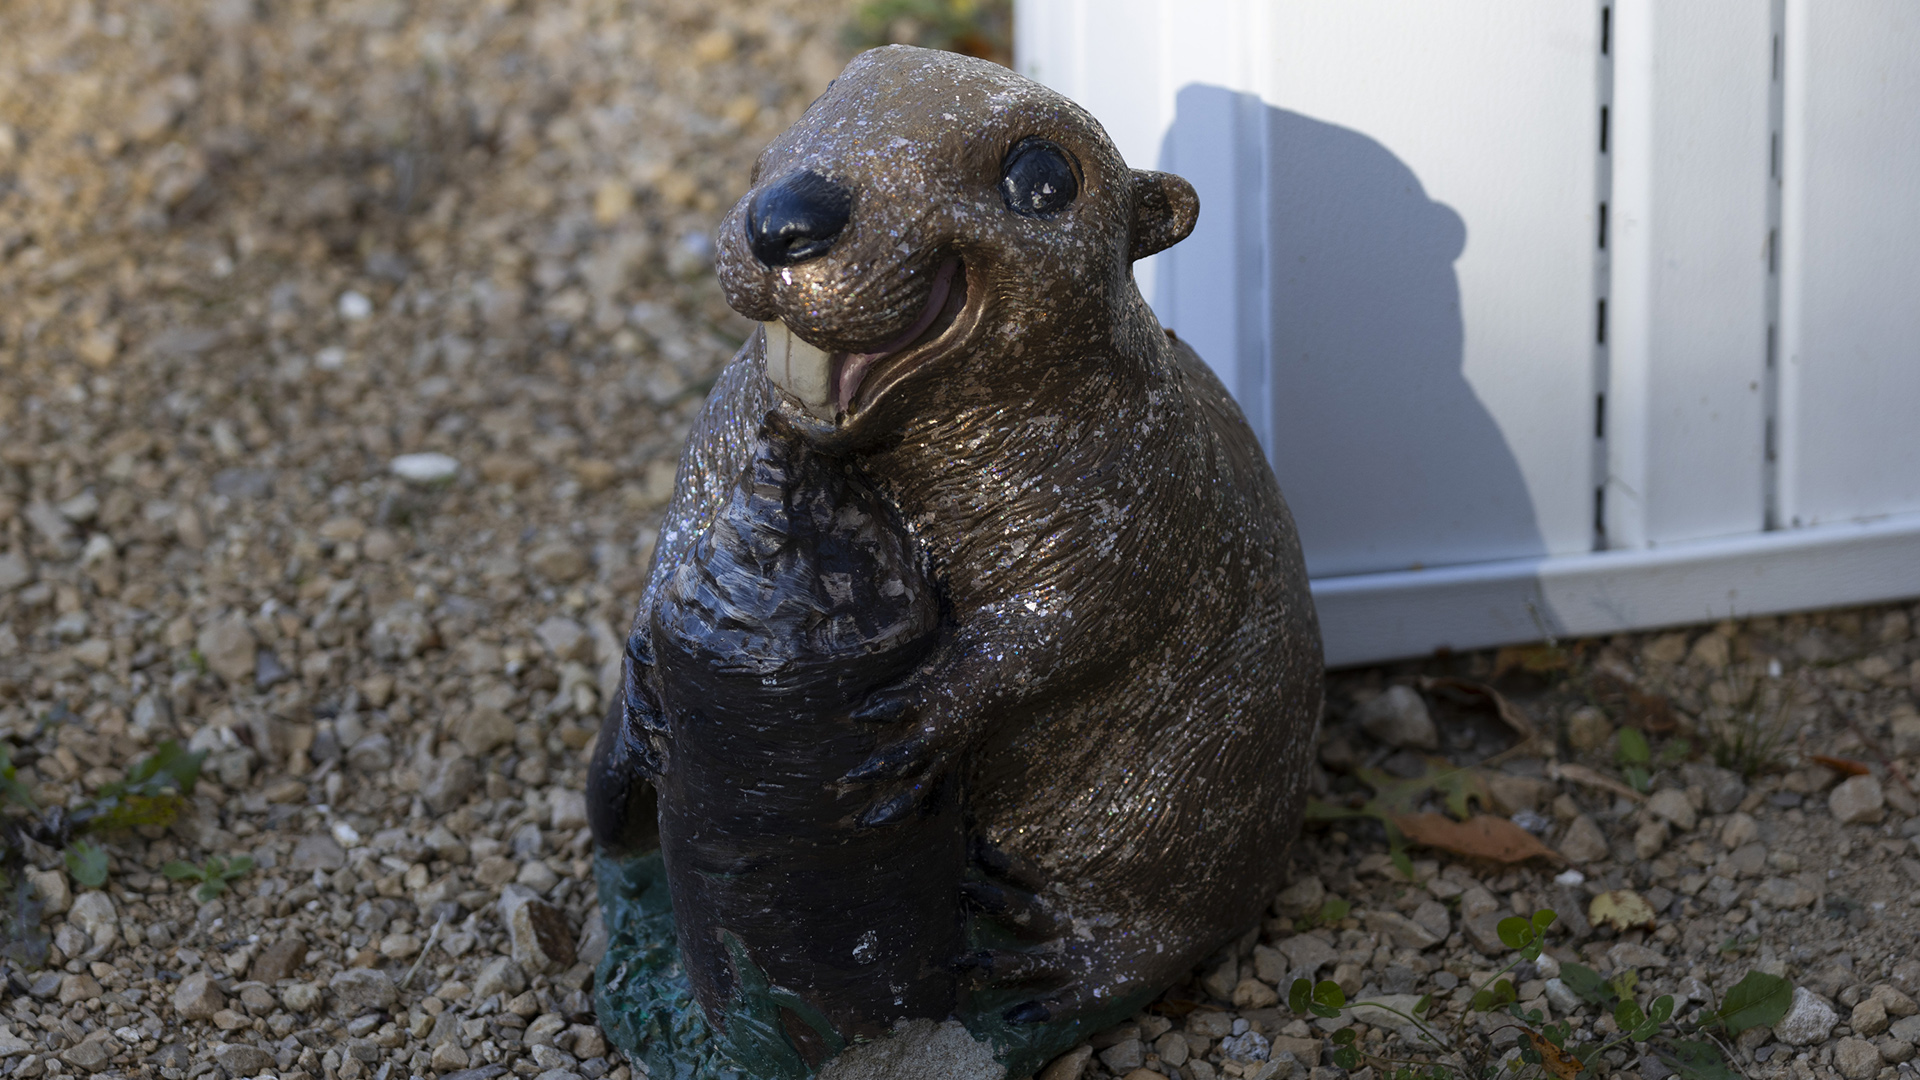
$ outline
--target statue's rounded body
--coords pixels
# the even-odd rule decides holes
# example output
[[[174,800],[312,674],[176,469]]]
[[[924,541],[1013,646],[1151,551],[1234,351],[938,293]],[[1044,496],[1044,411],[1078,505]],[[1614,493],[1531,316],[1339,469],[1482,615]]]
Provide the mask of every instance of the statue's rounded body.
[[[759,159],[752,190],[720,227],[718,269],[731,304],[764,324],[722,374],[690,436],[638,619],[626,700],[603,727],[590,785],[596,837],[612,850],[647,842],[646,772],[673,767],[674,718],[660,714],[647,637],[664,588],[733,499],[770,416],[817,451],[858,471],[886,503],[938,589],[943,620],[937,642],[909,676],[873,687],[855,711],[874,731],[871,761],[819,783],[866,796],[844,830],[895,829],[942,792],[960,792],[975,867],[952,887],[965,896],[973,953],[944,960],[964,977],[958,1017],[999,1045],[1040,1029],[1062,1038],[1136,1007],[1254,922],[1279,886],[1300,815],[1323,677],[1319,639],[1294,526],[1262,452],[1236,406],[1192,350],[1160,327],[1132,281],[1131,261],[1185,237],[1198,206],[1178,178],[1128,169],[1097,124],[1073,103],[994,64],[898,46],[865,54]]]

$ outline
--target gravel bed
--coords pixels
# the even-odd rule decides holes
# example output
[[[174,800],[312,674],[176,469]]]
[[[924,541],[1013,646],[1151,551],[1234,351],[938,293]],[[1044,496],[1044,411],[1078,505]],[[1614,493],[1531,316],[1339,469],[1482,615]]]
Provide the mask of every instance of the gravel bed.
[[[1449,1019],[1511,954],[1494,932],[1499,918],[1549,908],[1559,914],[1545,956],[1513,973],[1519,1000],[1554,1021],[1574,1016],[1580,1039],[1618,1030],[1553,981],[1562,962],[1580,962],[1604,973],[1637,971],[1641,995],[1674,994],[1683,1015],[1756,969],[1789,978],[1802,991],[1777,1028],[1747,1031],[1735,1049],[1738,1067],[1754,1078],[1893,1080],[1914,1075],[1920,1016],[1920,810],[1906,781],[1920,770],[1920,639],[1913,634],[1920,607],[1889,607],[1761,619],[1569,645],[1564,669],[1529,675],[1523,665],[1546,650],[1486,653],[1333,674],[1316,787],[1331,802],[1360,791],[1348,774],[1368,766],[1408,778],[1435,752],[1464,765],[1486,760],[1489,732],[1430,706],[1442,696],[1413,689],[1425,678],[1494,679],[1542,732],[1533,756],[1509,757],[1491,770],[1492,810],[1535,833],[1563,859],[1510,866],[1413,849],[1413,881],[1393,865],[1378,826],[1310,830],[1291,854],[1295,884],[1277,897],[1269,918],[1132,1023],[1098,1038],[1084,1077],[1275,1077],[1330,1079],[1338,1072],[1321,1064],[1329,1033],[1356,1021],[1293,1016],[1283,1003],[1293,978],[1333,979],[1349,995],[1407,1005],[1432,993]],[[1627,716],[1657,730],[1655,747],[1685,738],[1695,753],[1652,770],[1645,794],[1620,784],[1618,721]],[[1641,894],[1657,914],[1652,930],[1595,927],[1587,916],[1595,896],[1623,888]],[[1628,1080],[1666,1080],[1669,1068],[1624,1047],[1610,1052],[1598,1071]],[[1714,764],[1712,751],[1733,754],[1741,738],[1780,734],[1752,777]],[[1498,1015],[1468,1019],[1470,1041],[1497,1060],[1520,1034]],[[1411,1045],[1385,1013],[1355,1024],[1373,1050]],[[1310,926],[1329,897],[1352,906],[1331,925]],[[1814,760],[1819,755],[1868,767],[1857,778]]]
[[[51,850],[30,851],[53,953],[0,994],[0,1074],[355,1078],[634,1075],[593,1026],[588,994],[599,934],[581,792],[586,759],[686,430],[713,376],[750,328],[719,300],[707,232],[744,185],[753,155],[840,69],[845,5],[821,0],[587,2],[108,0],[0,10],[0,728],[25,787],[43,807],[76,803],[167,738],[210,753],[190,810],[173,826],[107,836],[108,885],[81,890]],[[1622,709],[1591,710],[1552,675],[1514,691],[1555,752],[1505,761],[1495,796],[1571,862],[1506,869],[1414,852],[1418,883],[1403,881],[1369,828],[1312,831],[1292,852],[1297,880],[1267,922],[1076,1060],[1086,1078],[1334,1076],[1320,1055],[1330,1022],[1294,1018],[1278,1000],[1302,969],[1363,993],[1458,995],[1496,965],[1486,928],[1499,913],[1554,906],[1567,927],[1519,992],[1558,1013],[1546,986],[1555,957],[1640,969],[1644,986],[1724,988],[1749,966],[1786,974],[1814,993],[1810,1026],[1741,1043],[1751,1075],[1892,1080],[1913,1056],[1920,819],[1897,770],[1920,768],[1920,649],[1909,608],[1888,607],[1591,642],[1578,663],[1669,707],[1703,742],[1770,693],[1793,734],[1751,782],[1694,760],[1657,771],[1645,802],[1565,779],[1562,764],[1610,770]],[[1359,765],[1395,766],[1406,731],[1362,718],[1401,710],[1420,674],[1491,678],[1498,657],[1477,655],[1336,675],[1323,737],[1321,791],[1338,797]],[[1638,889],[1661,911],[1652,933],[1581,929],[1590,894]],[[159,871],[170,860],[247,855],[255,868],[206,904]],[[1297,933],[1297,920],[1331,896],[1352,902],[1347,918]],[[1869,761],[1874,779],[1841,781],[1813,753]],[[1659,1080],[1658,1069],[1622,1056],[1619,1073]]]

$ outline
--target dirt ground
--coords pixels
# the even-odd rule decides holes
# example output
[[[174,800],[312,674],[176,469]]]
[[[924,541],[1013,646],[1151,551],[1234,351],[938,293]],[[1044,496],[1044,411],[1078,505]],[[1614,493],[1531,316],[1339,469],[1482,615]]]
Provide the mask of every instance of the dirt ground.
[[[189,812],[170,828],[106,836],[107,885],[84,890],[50,847],[25,845],[38,912],[9,906],[0,1072],[9,1075],[368,1077],[635,1076],[593,1026],[588,993],[597,939],[582,774],[687,425],[748,326],[724,307],[710,273],[710,228],[743,187],[752,157],[841,67],[845,5],[827,0],[555,0],[115,1],[0,5],[0,726],[22,790],[44,807],[78,804],[167,738],[210,752]],[[1313,829],[1293,853],[1297,882],[1267,921],[1060,1076],[1329,1077],[1322,1041],[1334,1026],[1286,1012],[1286,983],[1303,971],[1365,994],[1457,993],[1501,962],[1490,919],[1544,905],[1562,913],[1549,955],[1519,982],[1519,996],[1563,1016],[1556,960],[1639,970],[1642,988],[1704,995],[1757,967],[1811,990],[1794,1027],[1742,1038],[1739,1063],[1750,1075],[1890,1080],[1911,1067],[1920,981],[1920,819],[1906,780],[1920,767],[1920,610],[1894,605],[1336,674],[1317,784],[1330,806],[1364,797],[1356,770],[1420,773],[1423,709],[1436,720],[1434,753],[1468,765],[1512,741],[1433,676],[1497,685],[1539,734],[1487,782],[1493,809],[1564,855],[1509,868],[1415,848],[1411,883],[1388,861],[1379,825],[1362,819]],[[163,866],[245,854],[255,867],[204,904]],[[1594,894],[1633,889],[1657,912],[1653,930],[1593,929],[1585,913]],[[1652,732],[1645,792],[1623,783],[1622,723]],[[1662,1080],[1659,1062],[1616,1051],[1597,1071]],[[20,961],[34,930],[47,934],[45,967]],[[1347,900],[1350,912],[1315,928],[1326,897]]]

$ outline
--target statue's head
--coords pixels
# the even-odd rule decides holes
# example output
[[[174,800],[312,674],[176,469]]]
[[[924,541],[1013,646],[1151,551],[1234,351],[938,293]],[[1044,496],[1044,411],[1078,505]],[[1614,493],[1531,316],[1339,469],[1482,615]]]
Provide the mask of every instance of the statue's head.
[[[1192,187],[1176,176],[1129,169],[1097,121],[1067,98],[990,62],[939,51],[891,45],[859,55],[795,124],[759,155],[748,191],[720,226],[718,272],[730,305],[766,326],[766,372],[802,425],[817,432],[886,428],[938,405],[958,387],[1002,393],[1059,373],[1046,366],[1111,355],[1119,306],[1145,311],[1131,280],[1130,262],[1182,240],[1198,215]]]

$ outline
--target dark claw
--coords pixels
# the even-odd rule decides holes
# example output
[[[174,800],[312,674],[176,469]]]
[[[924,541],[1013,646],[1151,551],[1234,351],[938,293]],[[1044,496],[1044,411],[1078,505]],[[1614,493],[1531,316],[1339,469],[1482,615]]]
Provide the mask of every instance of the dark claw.
[[[978,950],[960,956],[953,961],[952,968],[956,975],[983,982],[991,977],[994,954],[991,950]]]
[[[929,746],[923,738],[909,738],[892,744],[874,753],[869,759],[846,774],[842,782],[864,782],[883,779],[898,779],[922,768]]]
[[[1003,1019],[1011,1025],[1044,1023],[1051,1019],[1051,1010],[1043,1003],[1036,1001],[1030,1001],[1011,1007],[1003,1013]]]
[[[858,721],[879,724],[897,723],[910,711],[911,703],[907,694],[896,690],[881,690],[873,693],[859,706],[852,711],[851,717]]]
[[[1048,880],[1045,874],[1029,860],[999,848],[980,835],[972,838],[970,854],[974,864],[991,877],[1008,882],[1020,889],[1036,894],[1043,892]]]
[[[999,876],[1005,876],[1012,867],[1012,859],[1006,852],[992,844],[982,836],[975,835],[971,840],[971,856],[976,865],[987,872]]]
[[[918,803],[918,790],[908,789],[872,806],[857,819],[857,826],[870,828],[897,824],[905,820],[913,811]]]
[[[952,967],[965,983],[976,989],[995,987],[1032,986],[1059,987],[1065,980],[1061,959],[1057,953],[1049,951],[1032,952],[1008,949],[1004,950],[983,950],[965,954],[953,961]]]
[[[1024,939],[1044,941],[1057,939],[1068,931],[1052,908],[1037,895],[1023,890],[1003,888],[993,883],[966,881],[959,884],[963,899],[983,915],[997,921],[1004,929]]]
[[[1013,903],[1006,890],[985,882],[962,881],[959,887],[963,898],[983,914],[994,916],[1002,916],[1012,912]]]

